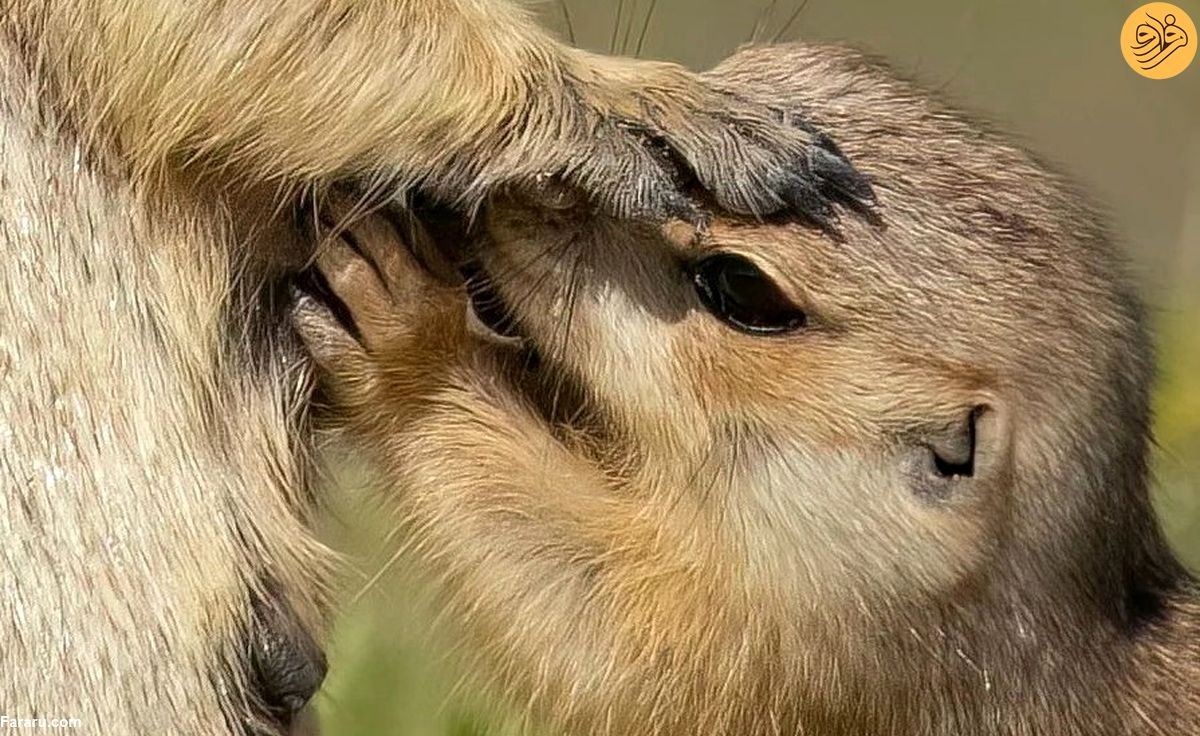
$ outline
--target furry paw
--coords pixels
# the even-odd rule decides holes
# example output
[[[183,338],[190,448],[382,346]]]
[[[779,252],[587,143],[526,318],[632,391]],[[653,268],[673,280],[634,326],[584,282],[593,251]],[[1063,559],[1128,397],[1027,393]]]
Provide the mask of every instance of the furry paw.
[[[559,163],[565,179],[585,191],[602,210],[623,217],[699,219],[692,193],[726,211],[750,216],[793,215],[828,230],[836,224],[838,204],[868,214],[874,202],[871,184],[843,155],[833,141],[802,117],[762,104],[715,76],[696,75],[674,65],[588,56],[576,82],[579,104]]]
[[[292,322],[320,371],[332,398],[348,405],[368,402],[392,380],[407,374],[410,379],[443,365],[460,343],[467,295],[457,271],[449,259],[447,243],[435,243],[420,221],[407,210],[365,211],[340,199],[325,204],[312,219],[316,246],[313,266],[298,278],[293,296]]]
[[[419,221],[400,210],[389,211],[388,215],[365,211],[343,200],[333,200],[314,216],[315,263],[303,279],[292,318],[319,364],[335,363],[347,354],[382,350],[408,332],[424,303],[444,285],[438,279],[451,280],[457,276],[448,270]]]

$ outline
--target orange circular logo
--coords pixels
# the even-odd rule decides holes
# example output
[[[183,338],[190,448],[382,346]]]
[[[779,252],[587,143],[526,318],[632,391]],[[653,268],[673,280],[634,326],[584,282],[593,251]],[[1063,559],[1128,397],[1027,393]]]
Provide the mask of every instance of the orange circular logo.
[[[1141,6],[1128,16],[1121,31],[1120,42],[1123,55],[1130,67],[1140,75],[1153,79],[1166,79],[1177,75],[1189,66],[1196,54],[1197,37],[1195,25],[1187,13],[1173,4],[1162,2],[1153,2]]]

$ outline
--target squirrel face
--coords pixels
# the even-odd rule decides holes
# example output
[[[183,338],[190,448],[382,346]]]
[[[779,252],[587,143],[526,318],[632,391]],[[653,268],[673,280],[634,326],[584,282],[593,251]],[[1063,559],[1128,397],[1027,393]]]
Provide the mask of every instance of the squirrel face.
[[[1058,684],[1064,670],[1040,670],[1045,650],[1092,652],[1094,635],[1153,614],[1161,547],[1144,486],[1150,356],[1140,312],[1106,235],[1087,205],[1032,158],[849,52],[822,46],[743,51],[713,73],[732,85],[786,98],[831,125],[848,154],[874,182],[880,222],[844,216],[835,234],[794,223],[717,218],[702,229],[615,222],[567,194],[509,192],[486,203],[463,285],[448,285],[419,227],[352,226],[356,247],[331,242],[317,262],[359,334],[308,299],[297,307],[297,321],[349,430],[376,456],[426,562],[440,572],[452,606],[523,694],[545,692],[579,733],[627,712],[613,733],[643,733],[648,718],[664,733],[694,733],[694,723],[716,723],[711,733],[927,733],[929,676],[952,705],[992,718],[993,696],[1068,691],[1031,724],[1070,722],[1078,693],[1106,702],[1100,674],[1077,691]],[[599,695],[581,706],[596,673],[612,673]],[[666,712],[656,706],[676,696],[686,706]],[[971,731],[950,718],[946,733]]]
[[[921,598],[995,573],[1034,582],[1040,596],[1105,582],[1078,571],[1103,566],[1105,508],[1127,508],[1133,526],[1149,523],[1143,478],[1151,355],[1138,301],[1099,217],[1074,190],[1034,158],[852,52],[825,46],[743,50],[711,73],[725,83],[784,101],[783,109],[807,110],[836,129],[843,149],[874,183],[879,204],[877,224],[845,211],[835,234],[793,223],[715,219],[703,230],[616,223],[559,197],[510,197],[490,203],[482,263],[518,327],[554,369],[572,378],[650,468],[653,482],[687,488],[739,532],[750,566],[773,582],[795,580],[798,599],[861,601],[873,595]]]
[[[1001,382],[986,353],[970,356],[961,342],[987,342],[983,334],[954,339],[965,323],[934,327],[914,315],[928,310],[926,289],[960,289],[958,285],[912,284],[881,268],[874,244],[842,242],[799,225],[715,221],[703,232],[685,226],[641,227],[598,219],[585,208],[552,209],[509,198],[491,205],[481,263],[494,294],[509,317],[505,330],[522,336],[538,354],[545,372],[565,374],[608,426],[604,432],[639,456],[649,485],[662,485],[725,518],[744,537],[732,541],[746,556],[748,573],[769,579],[773,587],[789,579],[801,599],[851,602],[902,588],[909,595],[952,587],[977,570],[999,535],[1010,490],[1011,432]]]

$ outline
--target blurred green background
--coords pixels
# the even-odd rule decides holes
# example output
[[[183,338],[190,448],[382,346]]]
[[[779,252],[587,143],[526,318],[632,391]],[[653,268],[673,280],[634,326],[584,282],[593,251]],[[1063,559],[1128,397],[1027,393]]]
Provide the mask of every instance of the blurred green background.
[[[877,53],[956,104],[996,122],[1085,184],[1110,210],[1112,222],[1152,306],[1160,340],[1161,371],[1157,399],[1156,498],[1168,533],[1189,565],[1200,570],[1200,59],[1176,78],[1157,82],[1136,76],[1123,61],[1117,40],[1125,17],[1141,3],[1112,0],[911,0],[901,3],[878,0],[776,0],[708,0],[549,0],[529,8],[555,33],[589,49],[677,61],[699,69],[710,66],[758,33],[759,39],[839,41]],[[515,733],[520,725],[482,727],[498,717],[456,681],[443,661],[449,648],[431,637],[429,606],[402,570],[389,569],[379,582],[367,585],[385,560],[378,556],[387,530],[351,476],[325,524],[325,538],[349,562],[331,648],[331,675],[317,702],[324,733],[332,736],[466,736]],[[1175,2],[1200,22],[1200,0]]]

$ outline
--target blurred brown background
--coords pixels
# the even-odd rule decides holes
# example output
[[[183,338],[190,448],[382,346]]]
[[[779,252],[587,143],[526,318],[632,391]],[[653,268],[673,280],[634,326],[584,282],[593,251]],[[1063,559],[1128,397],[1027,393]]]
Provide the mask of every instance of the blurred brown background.
[[[1129,254],[1153,311],[1160,336],[1162,372],[1158,392],[1157,500],[1171,538],[1190,565],[1200,569],[1200,59],[1173,80],[1142,79],[1126,66],[1117,43],[1121,25],[1140,3],[1111,0],[911,0],[901,3],[878,0],[776,0],[709,0],[565,0],[576,44],[593,50],[677,61],[699,69],[713,64],[758,33],[760,39],[837,41],[862,48],[888,59],[898,71],[1018,136],[1032,149],[1079,179],[1110,212],[1115,232]],[[496,715],[450,679],[441,662],[446,650],[428,635],[428,611],[398,570],[360,597],[354,596],[384,561],[374,556],[383,527],[360,509],[352,489],[328,521],[328,540],[347,554],[346,610],[333,633],[332,675],[318,703],[327,735],[459,736],[506,733],[511,729],[481,727]],[[562,2],[547,0],[530,8],[561,38],[570,36]],[[1175,2],[1195,20],[1200,22],[1200,0]]]

